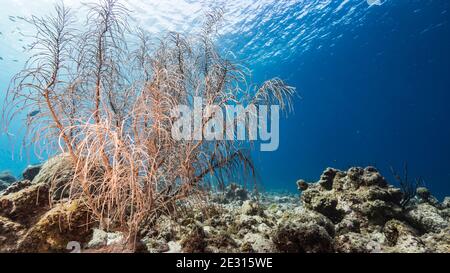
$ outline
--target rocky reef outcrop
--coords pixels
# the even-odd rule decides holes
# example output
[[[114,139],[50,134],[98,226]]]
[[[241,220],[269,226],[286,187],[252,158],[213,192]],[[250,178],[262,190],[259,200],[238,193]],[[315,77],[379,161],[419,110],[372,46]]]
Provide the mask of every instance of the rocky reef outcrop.
[[[0,194],[0,252],[62,252],[66,251],[67,244],[71,241],[84,242],[89,239],[92,229],[89,211],[82,200],[72,200],[62,199],[58,202],[51,204],[50,200],[57,196],[61,196],[59,188],[67,184],[71,177],[72,168],[65,155],[59,155],[46,162],[39,170],[27,171],[26,177],[34,179],[14,182]],[[56,189],[54,185],[59,185]]]
[[[30,165],[22,172],[22,176],[24,180],[27,180],[32,181],[39,173],[42,168],[42,164],[39,164],[35,165]]]
[[[447,242],[450,238],[449,227],[450,221],[444,203],[440,204],[425,188],[418,188],[414,202],[405,207],[401,204],[403,194],[401,190],[390,185],[374,167],[352,168],[345,172],[330,168],[324,172],[317,183],[312,183],[301,193],[301,200],[303,208],[322,214],[333,222],[335,229],[335,234],[333,238],[333,249],[337,252],[433,252],[447,250],[450,246]],[[436,234],[447,233],[446,235],[436,236]]]
[[[334,252],[350,253],[405,252],[423,253],[430,252],[450,252],[450,220],[448,212],[448,197],[441,203],[423,188],[417,189],[417,195],[408,206],[401,205],[405,194],[399,189],[393,186],[373,167],[351,168],[345,172],[330,168],[326,169],[318,182],[310,183],[300,180],[296,183],[302,195],[296,198],[270,194],[250,195],[246,201],[237,200],[233,197],[229,201],[209,205],[216,209],[210,209],[209,213],[194,210],[191,214],[185,214],[176,219],[166,218],[154,227],[155,233],[147,235],[146,240],[149,251],[162,252],[293,252],[313,253]]]
[[[0,192],[5,190],[9,185],[17,181],[16,177],[12,176],[14,175],[8,171],[2,171],[4,172],[0,172]]]
[[[126,233],[102,229],[98,224],[91,220],[89,210],[82,200],[67,200],[66,184],[73,178],[73,168],[66,155],[60,155],[44,163],[35,174],[29,171],[28,179],[14,182],[0,194],[0,252],[67,252],[67,244],[72,241],[79,243],[83,252],[130,252],[134,251],[151,252],[292,252],[315,253],[331,252],[354,253],[393,252],[437,252],[450,253],[450,197],[440,202],[425,188],[418,188],[416,196],[405,206],[402,202],[404,195],[401,190],[389,184],[374,167],[354,168],[344,171],[329,168],[325,170],[318,181],[312,184],[300,179],[296,184],[301,194],[251,193],[236,184],[231,184],[220,193],[213,193],[203,205],[180,205],[179,210],[167,215],[162,214],[146,227],[139,231],[136,242],[132,242]]]

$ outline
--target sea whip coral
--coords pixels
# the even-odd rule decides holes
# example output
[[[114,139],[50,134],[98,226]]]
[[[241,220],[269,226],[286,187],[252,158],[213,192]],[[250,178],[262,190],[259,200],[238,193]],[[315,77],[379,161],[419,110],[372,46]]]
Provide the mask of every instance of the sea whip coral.
[[[214,44],[222,17],[222,10],[213,10],[206,13],[204,26],[198,35],[191,37],[178,33],[168,33],[155,43],[144,30],[132,31],[128,22],[129,12],[118,0],[103,0],[98,3],[86,5],[88,11],[84,29],[80,30],[70,10],[62,5],[57,5],[53,14],[42,18],[34,17],[28,20],[36,29],[35,41],[32,46],[32,55],[25,68],[14,77],[8,93],[3,116],[6,126],[20,112],[36,111],[35,115],[27,117],[27,143],[35,145],[44,142],[48,144],[47,150],[51,152],[58,150],[69,155],[74,167],[74,174],[66,189],[71,200],[83,200],[94,217],[106,228],[124,227],[133,235],[139,230],[141,224],[150,222],[163,213],[173,213],[180,201],[193,202],[213,181],[222,184],[236,174],[254,174],[253,164],[243,142],[223,140],[174,140],[171,135],[174,120],[170,112],[178,105],[191,105],[194,97],[201,97],[205,103],[218,105],[279,104],[281,109],[289,112],[292,108],[291,100],[295,90],[279,79],[272,79],[257,87],[249,83],[249,74],[246,69],[221,55]]]

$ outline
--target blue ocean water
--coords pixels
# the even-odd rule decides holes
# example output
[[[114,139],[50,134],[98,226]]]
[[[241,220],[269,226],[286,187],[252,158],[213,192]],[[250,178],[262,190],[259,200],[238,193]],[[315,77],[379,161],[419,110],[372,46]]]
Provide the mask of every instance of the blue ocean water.
[[[298,88],[303,99],[296,102],[296,114],[282,121],[280,147],[277,152],[258,155],[262,176],[271,187],[295,190],[294,180],[301,178],[316,182],[324,167],[328,166],[343,169],[353,166],[376,165],[391,183],[395,183],[390,171],[390,165],[400,171],[407,162],[411,177],[422,177],[433,194],[441,198],[450,194],[450,43],[449,12],[450,1],[401,1],[386,1],[380,6],[369,7],[362,1],[349,1],[340,11],[334,12],[343,1],[334,1],[323,11],[311,15],[302,23],[309,32],[322,27],[326,28],[303,45],[301,41],[294,50],[282,47],[292,38],[283,36],[289,22],[280,27],[281,31],[271,34],[273,41],[289,54],[285,59],[268,64],[260,63],[254,67],[255,74],[263,78],[274,74],[279,75]],[[267,25],[262,25],[253,32],[267,34]],[[291,19],[300,7],[296,6],[285,15]],[[331,26],[333,22],[346,17],[343,21]],[[296,31],[287,31],[293,36]],[[354,8],[353,15],[347,15]]]
[[[136,23],[155,34],[169,30],[175,30],[187,33],[195,32],[200,23],[204,9],[213,6],[224,7],[225,19],[218,44],[225,52],[231,52],[251,69],[256,83],[277,76],[296,87],[301,97],[295,100],[295,113],[281,121],[280,146],[276,152],[254,152],[255,163],[265,188],[296,192],[295,181],[300,178],[315,182],[327,166],[343,169],[353,166],[375,165],[394,184],[389,169],[390,165],[401,171],[403,164],[408,163],[410,176],[423,178],[434,195],[439,198],[450,195],[450,63],[450,32],[449,23],[450,3],[446,0],[383,0],[377,1],[355,0],[222,0],[218,1],[170,0],[129,0],[124,2],[132,10]],[[27,26],[9,17],[37,15],[45,14],[52,1],[0,0],[1,6],[8,7],[0,11],[0,88],[3,96],[12,75],[22,67],[26,57],[22,49],[27,42]],[[0,170],[10,170],[18,175],[27,164],[41,161],[33,153],[20,159],[20,129],[24,125],[18,121],[9,131],[16,147],[12,147],[5,133],[0,136]],[[81,3],[73,1],[65,1],[67,5],[77,8]]]

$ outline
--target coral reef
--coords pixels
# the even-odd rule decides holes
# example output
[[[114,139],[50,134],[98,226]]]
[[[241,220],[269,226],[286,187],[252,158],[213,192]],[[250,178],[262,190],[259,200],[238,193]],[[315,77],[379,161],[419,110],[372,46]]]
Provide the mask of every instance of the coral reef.
[[[52,190],[54,184],[59,185],[73,178],[66,173],[70,167],[65,160],[65,156],[58,156],[46,161],[38,175],[34,177],[33,181],[25,180],[16,182],[9,186],[0,196],[0,252],[61,252],[66,251],[67,244],[71,241],[76,241],[82,243],[89,239],[93,222],[90,218],[90,212],[82,200],[73,200],[63,199],[51,206],[50,200],[54,194]]]
[[[230,183],[224,190],[222,193],[214,196],[214,201],[220,203],[227,204],[225,203],[236,202],[241,202],[245,201],[249,199],[250,195],[246,188],[245,188],[238,184],[234,183]]]
[[[9,172],[7,171],[3,171],[5,172],[0,172],[0,192],[4,191],[9,185],[15,182],[16,182],[17,179]]]
[[[1,180],[0,181],[0,192],[6,189],[7,188],[9,184]]]
[[[2,181],[9,184],[13,183],[18,180],[15,178],[17,177],[12,176],[14,175],[8,171],[5,171],[0,173],[0,181]]]
[[[31,181],[38,175],[42,167],[42,164],[37,164],[39,165],[29,165],[22,173],[22,175],[23,179]]]
[[[16,182],[9,187],[0,198],[0,252],[57,252],[66,251],[67,242],[76,241],[80,243],[84,252],[145,252],[158,253],[189,252],[246,252],[250,253],[283,252],[299,252],[310,253],[329,252],[352,253],[395,252],[425,253],[430,252],[450,253],[450,202],[448,197],[439,203],[426,188],[418,188],[416,196],[410,200],[408,206],[402,207],[402,191],[390,185],[374,167],[352,168],[346,171],[327,168],[316,183],[297,182],[301,191],[300,196],[271,193],[250,193],[236,184],[228,185],[223,192],[211,193],[209,201],[200,206],[183,205],[184,209],[174,214],[161,215],[139,232],[133,243],[129,240],[127,232],[119,230],[110,230],[102,224],[92,221],[89,210],[82,200],[60,199],[56,205],[50,206],[49,199],[52,195],[51,186],[56,177],[59,184],[67,183],[72,174],[64,156],[58,156],[42,165],[42,169],[32,182],[27,180]]]

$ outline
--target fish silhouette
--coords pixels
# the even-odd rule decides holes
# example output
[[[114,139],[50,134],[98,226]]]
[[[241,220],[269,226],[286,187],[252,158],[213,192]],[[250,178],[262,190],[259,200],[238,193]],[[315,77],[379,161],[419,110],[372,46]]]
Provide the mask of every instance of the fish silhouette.
[[[27,114],[27,117],[33,117],[40,113],[40,110],[35,110]]]

